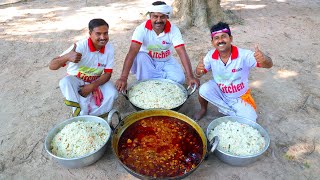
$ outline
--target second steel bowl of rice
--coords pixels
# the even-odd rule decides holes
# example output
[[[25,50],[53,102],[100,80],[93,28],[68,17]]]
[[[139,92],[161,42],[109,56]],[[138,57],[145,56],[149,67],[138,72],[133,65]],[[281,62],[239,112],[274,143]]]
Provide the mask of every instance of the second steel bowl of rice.
[[[58,124],[51,129],[46,137],[44,147],[45,145],[45,149],[50,156],[62,166],[66,168],[79,168],[87,166],[92,164],[100,159],[103,155],[107,147],[107,144],[111,136],[112,131],[111,128],[111,116],[106,120],[96,116],[85,115],[68,119]],[[111,114],[117,113],[120,122],[120,117],[118,112],[116,110],[112,110],[114,112]]]
[[[226,116],[215,119],[207,126],[206,135],[209,142],[214,140],[218,142],[217,148],[213,150],[215,155],[222,161],[228,164],[235,166],[245,166],[254,162],[268,149],[270,142],[270,138],[266,130],[261,126],[255,122],[245,118],[233,116]]]
[[[128,89],[126,94],[122,93],[125,97],[133,106],[136,110],[157,109],[166,109],[175,110],[175,111],[179,110],[189,97],[191,95],[195,92],[196,88],[195,85],[189,93],[189,89],[178,83],[168,79],[155,78],[146,80],[138,81],[131,85]]]

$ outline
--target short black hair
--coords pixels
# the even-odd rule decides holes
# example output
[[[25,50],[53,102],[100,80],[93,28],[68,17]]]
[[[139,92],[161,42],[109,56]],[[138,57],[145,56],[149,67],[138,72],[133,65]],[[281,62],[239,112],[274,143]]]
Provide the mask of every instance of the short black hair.
[[[166,3],[162,1],[156,1],[151,4],[153,5],[166,5]]]
[[[231,31],[228,24],[220,21],[221,22],[219,22],[211,27],[210,31],[211,33],[217,31],[224,29],[228,29],[230,31],[226,33],[230,36],[231,36]]]
[[[109,27],[108,23],[104,20],[99,18],[95,19],[90,20],[89,25],[88,23],[89,31],[91,31],[96,27],[97,27],[105,25],[109,28]]]

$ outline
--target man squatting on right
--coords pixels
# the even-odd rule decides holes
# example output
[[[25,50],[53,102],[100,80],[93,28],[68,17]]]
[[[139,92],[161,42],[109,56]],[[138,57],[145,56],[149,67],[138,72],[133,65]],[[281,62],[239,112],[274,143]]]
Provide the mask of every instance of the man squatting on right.
[[[211,36],[213,49],[208,52],[204,59],[201,59],[195,71],[195,76],[199,78],[210,70],[212,71],[213,79],[200,86],[198,99],[202,108],[194,116],[194,120],[199,120],[206,114],[208,102],[209,102],[218,107],[218,111],[226,115],[243,117],[256,122],[257,116],[256,111],[256,106],[254,100],[250,94],[248,80],[250,69],[255,67],[264,68],[271,68],[273,65],[272,59],[261,52],[256,44],[255,48],[255,52],[245,49],[239,48],[231,44],[233,39],[228,23],[219,22],[211,27]]]

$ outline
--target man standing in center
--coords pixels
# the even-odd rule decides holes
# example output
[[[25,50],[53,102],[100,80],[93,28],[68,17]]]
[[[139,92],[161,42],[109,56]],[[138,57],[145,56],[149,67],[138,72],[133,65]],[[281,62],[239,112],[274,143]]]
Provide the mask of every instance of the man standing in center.
[[[148,10],[148,16],[151,18],[139,25],[135,30],[133,34],[129,51],[125,59],[121,76],[116,83],[116,87],[118,91],[122,91],[126,90],[130,68],[132,74],[135,74],[137,81],[154,78],[160,78],[169,79],[182,84],[185,82],[185,77],[184,72],[181,66],[172,55],[174,47],[178,55],[186,72],[189,87],[195,84],[199,87],[199,80],[193,76],[191,64],[185,48],[181,33],[177,26],[171,24],[168,20],[172,12],[172,7],[161,1],[157,1],[151,4],[153,5]]]

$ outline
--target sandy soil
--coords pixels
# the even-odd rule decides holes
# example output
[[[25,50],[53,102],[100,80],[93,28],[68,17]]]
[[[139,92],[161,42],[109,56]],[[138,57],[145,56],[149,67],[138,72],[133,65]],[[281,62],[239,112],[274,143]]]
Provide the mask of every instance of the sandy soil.
[[[44,150],[44,140],[47,133],[54,125],[70,117],[70,109],[64,105],[58,82],[65,74],[65,69],[54,71],[48,70],[48,64],[52,58],[58,55],[77,40],[87,36],[87,24],[90,19],[98,17],[105,19],[111,26],[110,38],[115,47],[115,71],[111,80],[115,81],[120,75],[123,61],[129,47],[130,38],[135,27],[145,19],[142,15],[145,5],[151,3],[146,0],[119,1],[113,0],[92,1],[78,0],[62,1],[46,0],[29,0],[24,2],[0,6],[0,63],[1,67],[0,90],[0,179],[135,179],[117,162],[110,145],[102,159],[88,167],[77,169],[65,169],[51,159]],[[226,0],[223,4],[225,8],[233,11],[243,19],[242,23],[231,26],[235,45],[253,50],[255,42],[259,44],[261,50],[269,54],[275,63],[271,70],[261,69],[253,70],[250,76],[252,92],[257,104],[259,113],[258,122],[269,131],[271,139],[270,148],[258,161],[246,167],[233,167],[223,163],[213,156],[203,162],[199,168],[186,179],[320,179],[320,90],[320,65],[319,61],[320,29],[320,0],[257,0],[236,1]],[[211,48],[208,30],[192,28],[183,33],[188,53],[195,68],[200,54],[204,54]],[[199,107],[195,93],[179,111],[191,117]],[[135,111],[121,95],[114,104],[123,117]],[[222,115],[211,105],[207,116],[198,123],[204,128],[214,119]],[[134,83],[132,76],[128,83]],[[208,80],[210,75],[201,80]]]

